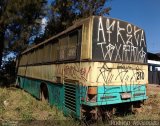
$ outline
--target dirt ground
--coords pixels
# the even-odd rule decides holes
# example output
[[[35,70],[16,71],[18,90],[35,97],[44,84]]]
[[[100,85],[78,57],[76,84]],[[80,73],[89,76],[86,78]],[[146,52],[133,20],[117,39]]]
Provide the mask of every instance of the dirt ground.
[[[148,97],[150,95],[155,95],[160,94],[160,85],[156,84],[148,84],[147,87],[147,93]]]
[[[156,84],[148,84],[147,87],[147,93],[146,91],[148,98],[144,103],[137,114],[134,115],[138,118],[136,119],[145,120],[160,120],[160,85]]]
[[[147,89],[147,93],[148,99],[146,100],[144,106],[145,104],[145,107],[149,109],[153,114],[157,113],[159,116],[160,118],[160,85],[156,84],[148,84]]]
[[[117,116],[113,119],[120,120],[143,120],[141,121],[146,120],[160,120],[160,85],[154,84],[148,84],[147,87],[147,96],[148,96],[147,100],[145,100],[144,104],[142,104],[140,108],[138,108],[135,114],[128,113],[128,114],[121,116]]]

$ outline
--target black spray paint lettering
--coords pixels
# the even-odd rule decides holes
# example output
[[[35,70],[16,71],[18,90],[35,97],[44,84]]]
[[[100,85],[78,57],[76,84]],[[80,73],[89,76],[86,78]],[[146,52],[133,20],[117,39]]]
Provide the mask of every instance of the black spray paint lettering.
[[[107,66],[108,65],[104,63],[104,65],[103,66],[99,68],[100,73],[97,78],[97,81],[95,82],[98,82],[100,77],[102,77],[105,83],[111,82],[114,75],[112,74],[111,73],[112,69]]]
[[[118,65],[117,67],[118,71],[118,73],[116,77],[115,80],[119,79],[117,78],[119,77],[122,83],[126,81],[126,77],[128,81],[129,76],[126,74],[130,71],[129,70],[128,68],[124,66],[124,67],[123,69],[123,64],[120,64],[120,68],[121,66],[120,70]]]
[[[139,80],[143,80],[145,79],[145,75],[143,70],[138,66],[131,67],[133,66],[130,65],[118,64],[117,68],[109,68],[105,62],[102,67],[99,67],[99,72],[100,72],[97,78],[97,82],[99,82],[99,79],[102,78],[105,83],[104,83],[105,85],[112,82],[112,81],[120,79],[121,84],[122,83],[126,83],[128,80],[130,83],[135,82]],[[112,73],[114,72],[111,70],[115,69],[118,71],[116,72]]]

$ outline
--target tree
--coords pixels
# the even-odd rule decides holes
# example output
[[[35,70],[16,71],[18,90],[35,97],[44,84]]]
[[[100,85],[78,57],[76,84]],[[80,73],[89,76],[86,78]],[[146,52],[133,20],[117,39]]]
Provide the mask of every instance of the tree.
[[[68,27],[73,24],[73,22],[79,19],[88,17],[92,15],[98,15],[109,14],[109,12],[111,9],[110,7],[106,7],[105,4],[112,0],[53,0],[51,4],[51,6],[50,19],[46,28],[45,34],[44,37],[49,37],[58,33],[62,31]]]
[[[6,8],[8,1],[9,0],[0,0],[0,41],[1,39],[0,44],[0,68],[2,63],[3,49],[4,45],[4,41],[5,29],[4,31],[5,27],[4,21],[3,17],[3,14]]]
[[[0,46],[0,67],[2,63],[2,58],[4,50],[4,44],[8,48],[6,49],[15,51],[19,53],[20,52],[26,48],[30,41],[31,36],[36,36],[34,35],[38,34],[38,30],[41,24],[40,24],[39,20],[41,20],[44,16],[45,15],[43,6],[44,7],[47,1],[45,0],[4,0],[0,0],[0,41],[1,39]]]

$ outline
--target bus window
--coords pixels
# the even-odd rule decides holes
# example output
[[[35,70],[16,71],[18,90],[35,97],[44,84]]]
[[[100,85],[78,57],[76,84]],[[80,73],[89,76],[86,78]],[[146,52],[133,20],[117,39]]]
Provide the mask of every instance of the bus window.
[[[59,51],[59,60],[65,60],[67,56],[67,52],[66,54],[67,49],[68,37],[69,36],[66,36],[59,39],[60,48]]]
[[[22,60],[22,55],[20,58],[20,65],[23,65]]]
[[[50,42],[47,46],[47,62],[50,62],[51,60],[51,47],[52,49],[51,44]]]
[[[67,55],[67,59],[75,59],[76,57],[77,48],[78,40],[78,31],[75,32],[70,34],[69,37],[68,47],[67,52],[68,50]]]
[[[36,49],[35,52],[35,63],[38,63],[38,49]]]
[[[38,50],[38,63],[42,63],[43,55],[43,47],[40,47]]]
[[[36,51],[34,50],[32,54],[32,64],[35,64],[36,62]]]
[[[49,44],[48,44],[44,46],[44,55],[43,53],[44,57],[44,61],[45,63],[49,61],[49,52],[50,52],[49,48]]]
[[[57,60],[57,49],[59,49],[58,43],[56,42],[57,43],[52,43],[51,46],[50,57],[51,57],[50,61],[52,62]]]
[[[30,64],[34,64],[34,52],[33,50],[30,54]]]

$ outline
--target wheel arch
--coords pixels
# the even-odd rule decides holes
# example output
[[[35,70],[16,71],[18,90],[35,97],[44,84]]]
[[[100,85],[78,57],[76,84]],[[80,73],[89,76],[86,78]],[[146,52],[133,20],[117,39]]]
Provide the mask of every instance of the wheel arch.
[[[41,82],[40,85],[40,100],[43,100],[41,101],[45,100],[49,100],[49,95],[48,84],[45,82]]]

